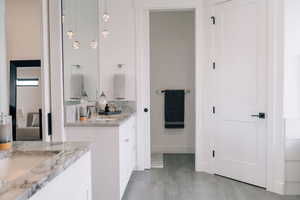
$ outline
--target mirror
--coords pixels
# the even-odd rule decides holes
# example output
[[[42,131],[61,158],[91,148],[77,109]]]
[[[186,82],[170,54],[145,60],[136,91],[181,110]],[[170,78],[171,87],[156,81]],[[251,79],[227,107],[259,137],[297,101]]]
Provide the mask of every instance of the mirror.
[[[98,60],[99,54],[99,49],[98,10],[98,0],[87,0],[83,1],[79,0],[62,0],[62,8],[63,17],[62,15],[63,33],[63,52],[64,74],[64,94],[65,102],[78,101],[85,96],[89,100],[96,100],[96,94],[99,88],[99,64]]]
[[[12,120],[12,136],[14,141],[35,141],[43,139],[43,134],[42,117],[44,112],[42,99],[43,93],[43,81],[41,77],[42,69],[42,64],[41,64],[43,48],[42,37],[42,1],[36,0],[29,1],[17,0],[0,0],[0,111],[11,116]]]
[[[0,112],[8,113],[8,88],[7,84],[8,80],[7,77],[8,75],[6,63],[7,62],[6,57],[6,51],[5,26],[6,22],[5,21],[5,1],[0,1]]]

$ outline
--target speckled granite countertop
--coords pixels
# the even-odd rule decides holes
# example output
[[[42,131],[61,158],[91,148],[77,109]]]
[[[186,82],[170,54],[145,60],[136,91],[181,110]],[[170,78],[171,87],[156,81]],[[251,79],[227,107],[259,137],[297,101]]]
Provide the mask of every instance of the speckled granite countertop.
[[[64,171],[82,156],[90,150],[90,143],[84,142],[75,142],[57,143],[35,142],[15,142],[12,150],[6,151],[0,151],[0,161],[3,159],[9,158],[13,156],[24,156],[37,155],[41,161],[30,169],[14,179],[6,180],[0,178],[0,200],[26,200],[33,196],[39,190],[47,185],[53,179]]]
[[[85,121],[79,121],[72,123],[67,123],[66,122],[65,127],[117,127],[119,126],[133,115],[135,113],[124,113],[120,114],[107,116],[101,116],[97,118],[99,119],[92,119]]]
[[[118,106],[122,108],[122,112],[121,114],[113,115],[102,115],[97,117],[97,119],[92,119],[85,121],[78,121],[70,123],[65,123],[65,127],[117,127],[121,125],[122,123],[126,121],[132,116],[136,113],[136,107],[135,102],[131,101],[115,101],[111,102],[114,103],[118,105]]]

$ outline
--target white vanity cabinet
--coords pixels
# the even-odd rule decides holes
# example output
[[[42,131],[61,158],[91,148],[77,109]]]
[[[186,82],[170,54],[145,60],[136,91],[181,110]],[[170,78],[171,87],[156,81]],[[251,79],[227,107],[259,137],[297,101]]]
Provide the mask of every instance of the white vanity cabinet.
[[[30,200],[88,200],[92,200],[91,173],[91,154],[92,153],[88,152],[80,158],[68,168],[63,172],[56,177],[44,187],[31,197]]]
[[[135,117],[131,116],[130,118],[123,122],[119,126],[109,127],[66,127],[66,135],[67,141],[87,141],[92,142],[92,178],[93,200],[120,200],[122,197],[125,191],[133,170],[136,164],[136,147],[135,124]]]
[[[122,196],[125,191],[126,187],[131,176],[133,170],[135,166],[136,155],[135,146],[135,135],[134,118],[129,119],[126,123],[122,124],[119,128],[119,157],[120,189],[120,195]]]

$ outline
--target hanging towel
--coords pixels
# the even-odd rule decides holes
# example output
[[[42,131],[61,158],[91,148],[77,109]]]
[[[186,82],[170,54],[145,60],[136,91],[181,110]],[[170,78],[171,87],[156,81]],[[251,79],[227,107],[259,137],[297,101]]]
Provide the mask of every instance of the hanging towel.
[[[113,82],[114,90],[113,92],[115,100],[116,99],[125,99],[125,93],[126,83],[126,79],[125,74],[121,73],[117,73],[119,74],[114,74],[114,78]]]
[[[83,74],[76,73],[71,75],[71,79],[70,83],[71,90],[70,94],[71,98],[80,98],[82,95],[82,91],[84,87],[84,78]]]
[[[165,90],[165,128],[172,129],[183,129],[184,127],[185,104],[185,91],[183,90]]]

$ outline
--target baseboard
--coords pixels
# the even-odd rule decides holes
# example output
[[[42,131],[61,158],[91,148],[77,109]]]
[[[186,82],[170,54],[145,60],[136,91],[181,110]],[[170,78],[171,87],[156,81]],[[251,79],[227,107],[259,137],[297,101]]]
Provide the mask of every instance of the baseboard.
[[[213,170],[212,172],[209,162],[197,162],[197,161],[196,159],[196,164],[195,168],[196,172],[202,172],[210,174],[213,174]]]
[[[267,191],[275,193],[280,195],[284,195],[285,193],[285,182],[277,181],[275,181],[270,187],[272,188],[267,188]]]
[[[285,187],[285,194],[288,195],[300,195],[300,182],[286,182]]]
[[[152,146],[151,152],[156,153],[190,153],[194,154],[195,153],[195,149],[193,147],[181,146]]]

